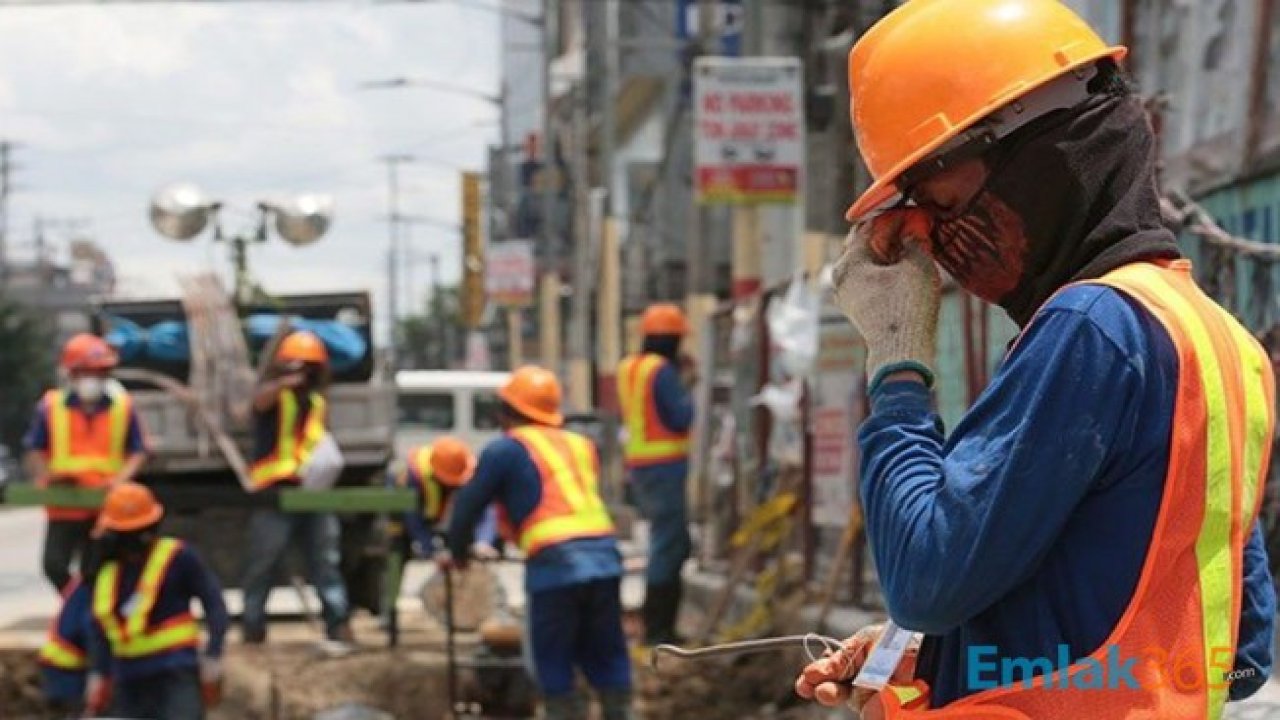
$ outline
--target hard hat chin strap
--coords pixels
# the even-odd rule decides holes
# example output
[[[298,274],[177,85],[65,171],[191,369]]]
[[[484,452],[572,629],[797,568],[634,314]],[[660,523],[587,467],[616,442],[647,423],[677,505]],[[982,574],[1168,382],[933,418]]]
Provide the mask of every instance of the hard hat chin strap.
[[[895,183],[902,194],[888,201],[885,205],[897,204],[906,191],[929,177],[965,161],[981,156],[998,143],[1029,124],[1053,112],[1074,107],[1090,96],[1088,85],[1099,73],[1096,63],[1073,70],[1019,98],[1008,103],[942,146],[928,157],[909,168],[901,174]]]

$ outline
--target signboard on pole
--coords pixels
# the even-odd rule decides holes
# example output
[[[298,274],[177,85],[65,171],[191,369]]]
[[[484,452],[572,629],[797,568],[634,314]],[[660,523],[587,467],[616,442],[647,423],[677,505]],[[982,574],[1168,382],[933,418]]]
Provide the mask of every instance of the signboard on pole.
[[[481,223],[481,173],[467,171],[462,173],[461,218],[463,242],[462,292],[461,303],[463,325],[469,329],[479,328],[485,307],[484,276],[485,261]]]
[[[694,77],[695,167],[697,201],[706,204],[727,204],[794,203],[799,193],[804,160],[804,134],[802,72],[799,58],[736,58],[705,57],[696,59]]]
[[[719,37],[719,50],[708,53],[723,56],[737,56],[741,54],[742,39],[745,17],[745,10],[741,0],[722,0],[713,4],[712,13],[713,32]],[[679,40],[696,40],[701,36],[700,20],[703,13],[698,0],[677,0],[676,32]]]
[[[535,271],[534,246],[531,240],[519,239],[492,243],[488,250],[486,260],[485,288],[489,301],[503,307],[526,307],[533,303],[536,284]]]

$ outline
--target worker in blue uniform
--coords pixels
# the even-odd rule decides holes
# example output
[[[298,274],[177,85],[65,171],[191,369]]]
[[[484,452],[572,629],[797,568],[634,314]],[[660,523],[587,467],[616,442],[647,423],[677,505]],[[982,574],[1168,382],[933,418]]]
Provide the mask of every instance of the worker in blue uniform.
[[[650,525],[643,614],[646,644],[678,642],[676,626],[682,593],[681,569],[691,552],[687,507],[687,484],[690,429],[694,418],[691,365],[679,352],[682,340],[689,330],[687,319],[677,305],[659,303],[648,308],[640,321],[644,337],[641,352],[622,359],[617,372],[617,388],[625,435],[622,454],[637,507]]]
[[[410,452],[408,461],[394,483],[398,486],[411,488],[415,494],[415,508],[403,513],[403,522],[414,554],[420,557],[432,557],[437,549],[434,534],[445,529],[456,491],[470,480],[475,471],[477,460],[473,452],[459,439],[444,435],[426,446],[419,447]],[[496,557],[498,540],[496,507],[490,506],[476,532],[477,541],[470,550],[473,556],[486,559]]]
[[[79,717],[83,709],[88,669],[87,637],[90,619],[91,580],[86,582],[77,574],[65,585],[59,611],[50,624],[46,640],[37,658],[41,668],[42,684],[45,700],[50,710],[64,717]],[[83,569],[87,577],[92,578],[94,571],[87,557]]]
[[[86,689],[86,709],[100,714],[109,704],[117,717],[138,719],[201,720],[207,705],[216,701],[222,678],[221,656],[229,620],[218,580],[192,548],[180,540],[159,535],[158,528],[164,509],[145,486],[128,482],[109,491],[96,530],[101,562],[93,582],[88,650],[91,670]],[[202,654],[199,650],[200,627],[190,608],[194,599],[200,602],[208,638]]]
[[[586,720],[585,708],[576,692],[575,670],[581,670],[598,694],[604,720],[631,719],[631,667],[621,620],[621,559],[612,522],[598,490],[599,459],[593,443],[581,435],[561,430],[560,386],[555,376],[543,368],[520,367],[500,390],[500,419],[506,433],[483,449],[474,477],[457,492],[447,538],[453,563],[464,563],[478,522],[489,504],[498,503],[501,522],[526,556],[525,582],[528,626],[527,654],[533,675],[543,693],[547,720]]]

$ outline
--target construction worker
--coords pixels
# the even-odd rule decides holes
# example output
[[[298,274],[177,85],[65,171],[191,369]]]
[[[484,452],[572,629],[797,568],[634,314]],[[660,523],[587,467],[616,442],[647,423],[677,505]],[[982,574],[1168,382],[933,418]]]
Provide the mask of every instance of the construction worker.
[[[681,567],[692,551],[688,527],[686,481],[688,473],[689,435],[694,413],[690,389],[682,379],[680,344],[690,328],[683,312],[673,304],[656,304],[646,310],[641,320],[643,343],[640,353],[624,357],[617,370],[619,404],[625,429],[624,458],[637,508],[650,524],[649,547],[643,615],[647,644],[678,642],[675,629],[682,592]]]
[[[613,524],[598,490],[599,461],[596,448],[586,437],[562,430],[561,387],[554,375],[545,369],[528,366],[518,369],[498,392],[501,403],[499,418],[505,434],[483,449],[474,477],[456,493],[448,535],[452,563],[464,564],[477,524],[490,502],[498,503],[501,517],[526,557],[525,583],[531,671],[543,694],[547,720],[585,719],[587,715],[575,691],[575,669],[580,669],[598,693],[604,720],[632,718],[630,661],[623,631],[620,593],[622,566]]]
[[[1142,104],[1118,67],[1125,49],[1107,46],[1089,26],[1058,0],[919,0],[903,4],[863,35],[849,55],[853,118],[861,154],[875,180],[849,211],[857,224],[832,272],[838,303],[866,341],[871,414],[858,433],[861,455],[860,492],[867,532],[889,613],[898,626],[924,634],[923,644],[885,691],[852,695],[868,718],[1146,718],[1198,720],[1223,717],[1225,702],[1254,694],[1270,674],[1276,603],[1257,517],[1274,418],[1274,377],[1265,353],[1239,323],[1200,290],[1160,214],[1154,134]],[[1004,309],[1022,330],[988,387],[947,438],[932,405],[940,281],[935,260],[965,290]],[[797,693],[832,705],[851,699],[851,678],[878,633],[872,628],[850,638],[844,649],[807,667],[797,680]]]
[[[38,404],[24,443],[33,477],[39,487],[104,488],[134,479],[146,460],[148,452],[144,431],[129,394],[118,388],[108,392],[111,370],[118,364],[117,354],[103,339],[85,332],[72,337],[63,348],[59,363],[68,387],[47,391]],[[61,592],[72,576],[73,563],[83,562],[96,514],[90,509],[47,507],[48,522],[43,552],[43,573],[56,590]]]
[[[325,390],[329,381],[328,352],[320,339],[308,331],[294,331],[280,342],[268,378],[258,386],[254,400],[255,449],[251,475],[256,494],[301,486],[300,472],[327,431]],[[296,546],[304,556],[310,580],[320,600],[327,639],[339,642],[351,642],[348,596],[340,568],[340,525],[334,513],[286,513],[274,505],[256,508],[250,520],[243,581],[244,597],[242,628],[244,642],[258,645],[266,640],[266,604],[288,549]]]
[[[428,446],[419,447],[410,452],[409,461],[397,481],[398,486],[413,488],[417,498],[416,510],[404,513],[404,523],[417,556],[432,557],[435,553],[434,534],[438,527],[443,530],[455,493],[474,475],[477,459],[464,442],[451,436],[444,436],[437,439]],[[492,504],[476,533],[478,542],[470,549],[473,556],[488,558],[496,556],[497,530],[496,513]]]
[[[43,692],[49,709],[63,718],[79,717],[84,707],[85,688],[89,664],[87,648],[87,635],[91,618],[90,605],[91,585],[76,574],[64,587],[59,612],[51,622],[45,642],[39,651],[38,661],[41,667]],[[93,577],[94,571],[90,568],[85,568],[86,577]]]
[[[219,582],[194,549],[179,540],[158,534],[164,510],[149,489],[140,484],[128,483],[114,487],[108,494],[95,529],[102,563],[92,582],[91,611],[94,619],[89,634],[89,654],[92,670],[86,687],[86,705],[90,713],[103,713],[110,704],[116,717],[141,719],[192,720],[203,718],[206,704],[215,702],[222,679],[221,654],[229,621]],[[208,637],[203,653],[199,653],[200,627],[190,610],[192,601],[199,600]]]

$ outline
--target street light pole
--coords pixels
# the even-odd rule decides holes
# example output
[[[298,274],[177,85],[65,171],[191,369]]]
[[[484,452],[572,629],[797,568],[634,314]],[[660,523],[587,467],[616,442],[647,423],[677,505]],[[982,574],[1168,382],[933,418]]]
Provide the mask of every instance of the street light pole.
[[[380,158],[387,165],[388,177],[388,200],[389,240],[387,258],[388,315],[389,319],[388,350],[393,368],[397,367],[398,329],[399,314],[398,309],[399,284],[400,230],[401,217],[399,211],[399,166],[404,163],[413,162],[413,156],[405,154],[391,154]]]

